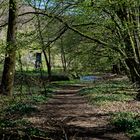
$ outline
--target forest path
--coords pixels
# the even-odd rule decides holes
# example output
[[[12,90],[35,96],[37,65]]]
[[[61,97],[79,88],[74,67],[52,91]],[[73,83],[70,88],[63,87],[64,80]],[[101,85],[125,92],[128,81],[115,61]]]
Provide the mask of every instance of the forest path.
[[[98,107],[99,106],[90,105],[88,104],[86,99],[78,94],[78,91],[83,87],[79,85],[66,85],[68,86],[63,86],[58,90],[55,91],[55,94],[53,98],[48,101],[48,103],[41,105],[38,107],[40,111],[38,114],[34,114],[28,118],[34,125],[49,132],[49,136],[54,140],[129,140],[129,138],[125,135],[123,133],[119,132],[109,125],[109,118],[110,120],[109,114],[101,112],[100,111]]]

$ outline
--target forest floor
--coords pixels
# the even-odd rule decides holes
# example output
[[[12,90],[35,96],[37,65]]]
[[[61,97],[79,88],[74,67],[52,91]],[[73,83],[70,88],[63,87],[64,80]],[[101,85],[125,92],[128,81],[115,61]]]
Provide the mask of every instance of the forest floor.
[[[35,126],[44,130],[48,132],[49,137],[54,140],[107,140],[129,140],[130,138],[123,133],[117,130],[111,125],[110,124],[110,113],[111,109],[109,108],[101,108],[98,106],[94,105],[90,105],[85,97],[79,95],[78,93],[81,88],[83,88],[83,85],[69,85],[65,86],[62,86],[58,89],[56,90],[54,95],[52,99],[51,99],[46,103],[39,106],[38,105],[39,113],[34,113],[26,118],[24,119],[27,119]],[[114,111],[115,106],[112,110]]]
[[[16,93],[12,98],[8,98],[4,96],[1,96],[0,103],[1,108],[0,113],[0,140],[55,140],[131,140],[140,140],[140,102],[134,99],[137,92],[134,88],[134,85],[128,81],[127,77],[115,77],[112,79],[108,79],[101,80],[94,82],[87,83],[72,81],[64,82],[66,81],[50,83],[46,87],[46,93],[40,88],[38,89],[39,82],[31,88],[27,88],[27,93],[22,95],[17,92],[19,89],[18,87]],[[29,90],[32,94],[28,94]]]

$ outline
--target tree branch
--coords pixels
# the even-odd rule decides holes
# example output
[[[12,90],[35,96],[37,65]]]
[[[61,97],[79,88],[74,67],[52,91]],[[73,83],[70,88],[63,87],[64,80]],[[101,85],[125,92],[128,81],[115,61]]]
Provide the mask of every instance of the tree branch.
[[[5,23],[1,25],[0,24],[0,28],[4,27],[8,25],[8,23]]]
[[[22,14],[18,15],[21,16],[22,16],[30,14],[41,15],[42,15],[46,16],[50,18],[54,18],[58,20],[59,22],[63,23],[66,27],[80,35],[95,42],[106,46],[109,45],[107,43],[98,39],[94,38],[91,37],[84,33],[83,33],[72,26],[70,26],[67,22],[63,21],[63,19],[54,15],[49,14],[49,13],[35,12],[27,12]]]

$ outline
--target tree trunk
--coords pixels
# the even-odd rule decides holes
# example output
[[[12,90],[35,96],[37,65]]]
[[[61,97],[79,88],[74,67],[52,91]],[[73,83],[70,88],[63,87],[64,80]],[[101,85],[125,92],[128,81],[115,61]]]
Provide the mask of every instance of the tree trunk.
[[[115,74],[120,74],[120,72],[121,74],[120,69],[118,64],[114,64],[112,67],[112,73]]]
[[[139,71],[138,67],[139,68],[138,64],[136,63],[134,59],[130,58],[132,59],[129,58],[125,60],[126,63],[130,71],[131,79],[132,82],[138,84],[139,86],[140,82]]]
[[[45,50],[42,50],[44,55],[47,67],[48,71],[48,79],[50,80],[52,74],[51,71],[51,66],[50,61],[49,61],[46,53]]]
[[[51,48],[52,47],[48,46],[48,63],[49,61],[48,66],[48,75],[50,78],[52,74],[51,71]]]
[[[50,46],[47,46],[45,45],[41,31],[41,26],[39,16],[37,16],[38,28],[39,35],[42,47],[42,51],[44,55],[47,67],[48,71],[48,79],[50,82],[51,74],[51,61],[50,63],[51,59],[50,52],[51,54],[50,50]],[[48,56],[49,54],[48,58],[45,50],[45,49],[48,47]]]
[[[16,0],[9,0],[9,16],[8,23],[7,40],[7,44],[5,57],[3,73],[2,77],[1,86],[1,90],[2,94],[12,96],[13,92],[14,77],[15,69],[16,53],[16,19],[17,15]]]
[[[63,72],[66,73],[67,69],[67,66],[65,53],[63,43],[63,39],[61,37],[61,46],[60,44],[61,48],[61,59],[63,68]]]

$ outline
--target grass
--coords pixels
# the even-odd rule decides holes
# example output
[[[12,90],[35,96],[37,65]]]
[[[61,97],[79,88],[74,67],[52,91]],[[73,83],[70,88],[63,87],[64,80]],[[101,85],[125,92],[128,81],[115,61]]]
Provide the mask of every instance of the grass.
[[[60,85],[65,85],[76,84],[80,84],[81,83],[79,79],[74,79],[76,80],[64,81],[60,81],[52,82],[53,84]]]
[[[106,95],[102,94],[97,95],[99,94],[95,94],[91,96],[89,96],[87,97],[90,103],[98,105],[99,105],[103,104],[101,105],[108,103],[108,102],[119,101],[128,101],[133,98],[130,97],[132,96],[123,95],[125,94],[120,94],[119,95],[117,94]]]
[[[127,101],[132,100],[135,96],[133,95],[131,89],[130,91],[131,85],[128,81],[124,81],[124,80],[122,81],[103,81],[95,83],[92,87],[87,88],[83,89],[80,91],[80,95],[87,97],[88,101],[92,104],[101,105],[106,103],[107,104],[108,102],[119,101]]]

